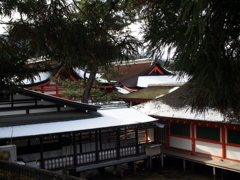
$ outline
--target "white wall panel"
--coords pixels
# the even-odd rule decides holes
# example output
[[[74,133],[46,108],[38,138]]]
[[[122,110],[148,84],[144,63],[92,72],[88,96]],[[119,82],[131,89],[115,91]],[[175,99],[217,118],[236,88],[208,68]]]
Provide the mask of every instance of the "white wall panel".
[[[220,156],[221,158],[222,154],[222,145],[220,144],[211,143],[207,142],[199,141],[195,141],[195,147],[196,145],[195,150],[197,152],[207,154],[216,156]]]
[[[170,147],[180,148],[181,149],[190,150],[190,151],[192,150],[191,139],[188,139],[176,137],[170,136],[170,140],[169,144],[170,142]]]
[[[238,147],[226,146],[226,158],[238,160],[240,160],[240,148]]]

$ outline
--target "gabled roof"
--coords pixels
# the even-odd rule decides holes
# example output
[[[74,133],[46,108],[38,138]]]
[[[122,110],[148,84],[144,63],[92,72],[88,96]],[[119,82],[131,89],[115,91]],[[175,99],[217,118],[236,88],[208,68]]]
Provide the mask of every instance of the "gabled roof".
[[[142,72],[144,71],[151,66],[152,62],[144,62],[146,63],[134,64],[127,64],[115,66],[114,65],[114,69],[120,73],[124,74],[124,76],[117,78],[113,79],[116,81],[120,82],[126,79],[130,78],[134,76],[136,76]]]
[[[125,86],[131,88],[136,88],[138,83],[138,77],[141,76],[151,76],[156,75],[160,76],[165,75],[171,75],[172,73],[166,70],[161,66],[159,62],[155,62],[149,66],[146,64],[139,64],[131,66],[131,68],[127,69],[128,71],[128,76],[126,76],[119,81]]]

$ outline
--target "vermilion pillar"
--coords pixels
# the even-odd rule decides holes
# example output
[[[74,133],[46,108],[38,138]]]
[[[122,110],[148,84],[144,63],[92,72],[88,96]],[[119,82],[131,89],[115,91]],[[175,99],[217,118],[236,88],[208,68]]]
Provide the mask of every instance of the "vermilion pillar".
[[[192,145],[192,152],[195,152],[195,124],[192,124],[190,125],[191,129],[191,133]]]
[[[226,128],[225,127],[221,127],[221,133],[222,131],[221,135],[222,133],[222,158],[225,159],[226,157],[226,140],[225,136],[226,132],[225,134]]]

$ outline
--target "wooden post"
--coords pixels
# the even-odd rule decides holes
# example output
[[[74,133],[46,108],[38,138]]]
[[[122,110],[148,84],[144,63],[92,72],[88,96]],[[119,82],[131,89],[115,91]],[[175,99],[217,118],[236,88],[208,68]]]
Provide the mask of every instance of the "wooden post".
[[[80,131],[79,138],[79,145],[80,153],[82,153],[82,133]]]
[[[101,129],[99,131],[99,146],[100,144],[99,150],[102,150],[102,142]]]
[[[145,129],[145,143],[149,142],[148,141],[148,129]]]
[[[160,128],[156,127],[155,126],[154,131],[155,143],[159,143],[158,133],[158,129]]]
[[[213,179],[215,180],[216,178],[216,169],[217,168],[213,167]]]
[[[224,127],[219,128],[221,129],[222,135],[222,159],[225,159],[226,157],[226,142],[225,138],[226,132],[225,134],[226,128]]]
[[[44,93],[44,86],[41,86],[41,93]]]
[[[54,86],[56,87],[56,95],[59,95],[59,92],[58,85]]]
[[[136,125],[135,130],[135,136],[136,150],[136,156],[140,155],[139,154],[139,149],[138,136],[138,129]]]
[[[76,140],[75,133],[73,133],[73,146],[74,160],[74,164],[76,167],[77,163],[77,155],[76,144]]]
[[[225,179],[226,177],[226,171],[227,170],[223,169],[221,171],[221,179]]]
[[[161,168],[163,169],[164,166],[163,153],[161,153]]]
[[[186,161],[187,160],[183,159],[183,164],[184,174],[186,171]]]
[[[191,124],[190,127],[191,127],[191,131],[192,145],[192,152],[195,153],[195,124]]]
[[[43,169],[45,169],[44,162],[43,157],[44,159],[43,154],[43,141],[41,136],[40,138],[40,167]]]
[[[95,130],[95,151],[96,155],[95,153],[96,161],[97,164],[99,161],[99,156],[98,143],[98,132],[99,131]]]
[[[167,143],[166,141],[166,146],[169,147],[170,145],[170,122],[168,122],[170,121],[166,122],[166,132],[167,140],[166,138]]]
[[[117,159],[120,159],[120,128],[117,128],[116,133],[116,137],[117,147],[116,151],[117,149]]]

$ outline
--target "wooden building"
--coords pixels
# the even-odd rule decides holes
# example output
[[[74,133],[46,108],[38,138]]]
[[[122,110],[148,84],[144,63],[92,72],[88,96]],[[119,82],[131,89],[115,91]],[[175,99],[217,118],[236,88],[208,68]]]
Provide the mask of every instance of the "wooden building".
[[[154,85],[150,85],[147,87],[143,89],[133,92],[126,94],[122,94],[118,96],[118,99],[126,102],[130,104],[130,106],[136,105],[141,103],[146,102],[165,95],[173,91],[177,88],[183,84],[178,83],[180,84],[166,84]]]
[[[186,161],[195,162],[213,167],[214,176],[216,176],[216,168],[221,169],[224,173],[227,170],[236,172],[240,172],[240,124],[237,120],[227,117],[223,117],[219,112],[209,108],[204,114],[197,114],[190,111],[190,101],[184,101],[183,97],[187,95],[187,83],[178,89],[164,96],[148,102],[135,106],[134,108],[144,113],[153,117],[158,118],[159,122],[166,125],[164,129],[159,129],[158,138],[162,144],[161,151],[166,155],[183,159],[184,170],[186,167]]]
[[[166,76],[172,75],[172,73],[168,71],[161,66],[159,62],[156,62],[152,59],[146,58],[148,59],[140,59],[128,62],[120,64],[115,65],[114,68],[117,72],[125,74],[122,77],[114,79],[115,81],[119,83],[122,87],[130,92],[134,92],[139,90],[148,86],[148,84],[144,83],[143,85],[139,79],[140,78],[141,78],[149,76],[153,77]]]
[[[0,94],[0,146],[15,144],[17,147],[17,157],[27,165],[55,171],[68,167],[74,167],[79,171],[140,160],[148,157],[145,152],[145,143],[156,144],[156,129],[158,128],[155,124],[157,119],[150,117],[131,108],[127,107],[114,107],[102,109],[98,106],[90,105],[64,99],[53,96],[47,95],[43,93],[26,89],[20,89],[18,93],[7,96]]]
[[[59,67],[53,71],[43,72],[41,72],[33,78],[33,81],[27,80],[26,79],[23,83],[25,84],[25,88],[43,93],[49,95],[59,97],[64,97],[61,93],[62,90],[66,90],[66,87],[60,86],[53,81],[53,79],[67,79],[74,82],[81,84],[80,79],[81,81],[84,77],[84,71],[78,68],[73,68],[67,69],[64,67]],[[106,80],[102,79],[100,74],[96,74],[96,81],[98,81],[101,87],[99,87],[107,92],[111,92],[114,90],[113,85],[110,85]],[[86,73],[86,78],[88,78],[90,73]]]

